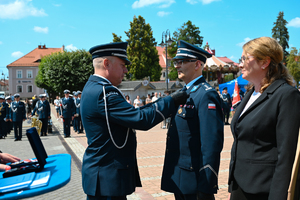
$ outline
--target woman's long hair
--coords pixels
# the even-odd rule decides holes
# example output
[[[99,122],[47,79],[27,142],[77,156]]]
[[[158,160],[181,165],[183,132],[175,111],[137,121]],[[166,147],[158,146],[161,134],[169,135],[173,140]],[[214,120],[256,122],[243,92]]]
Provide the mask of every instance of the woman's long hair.
[[[261,86],[262,85],[261,89],[261,93],[276,80],[280,79],[284,79],[290,85],[294,86],[295,84],[293,78],[289,73],[287,69],[283,64],[282,62],[283,58],[283,50],[281,46],[275,39],[268,37],[261,37],[252,40],[243,45],[243,49],[245,52],[255,57],[256,60],[261,61],[265,60],[269,58],[271,59],[269,66],[265,69],[267,69],[266,77],[262,80]],[[251,89],[254,85],[249,85],[251,86],[247,89]]]

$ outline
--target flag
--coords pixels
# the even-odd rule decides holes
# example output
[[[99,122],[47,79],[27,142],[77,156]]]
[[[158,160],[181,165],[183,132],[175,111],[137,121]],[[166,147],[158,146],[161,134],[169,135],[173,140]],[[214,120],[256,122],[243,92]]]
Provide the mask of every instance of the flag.
[[[232,96],[233,98],[232,105],[233,107],[239,105],[237,104],[241,101],[240,94],[239,96],[240,89],[239,89],[237,81],[235,81],[235,85],[234,92]]]

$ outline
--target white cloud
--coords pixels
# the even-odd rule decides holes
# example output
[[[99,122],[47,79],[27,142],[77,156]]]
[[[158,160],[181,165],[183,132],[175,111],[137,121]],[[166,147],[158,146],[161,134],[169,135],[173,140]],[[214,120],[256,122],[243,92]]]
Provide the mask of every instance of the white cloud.
[[[233,56],[230,56],[231,61],[232,60],[235,59],[235,56],[231,55]]]
[[[132,5],[132,8],[137,9],[135,8],[140,8],[148,6],[154,4],[160,4],[159,8],[165,8],[171,6],[171,4],[175,3],[175,0],[139,0],[135,1]]]
[[[172,13],[173,12],[169,12],[161,11],[157,13],[158,16],[163,17],[168,15]]]
[[[246,38],[245,38],[243,42],[237,44],[237,46],[238,46],[242,47],[245,43],[251,40],[252,39],[248,37]]]
[[[49,32],[48,27],[43,28],[41,27],[35,26],[33,29],[34,31],[39,33],[43,33],[47,34]]]
[[[202,4],[205,4],[203,5],[208,4],[209,4],[215,1],[222,1],[220,0],[186,0],[186,2],[191,4],[194,5],[192,4],[197,4],[198,2],[202,2]]]
[[[15,0],[12,2],[13,1],[9,1],[9,3],[5,4],[0,4],[0,18],[5,19],[20,19],[29,16],[33,16],[37,17],[42,16],[47,16],[47,15],[43,9],[39,9],[34,7],[31,2],[31,0]]]
[[[0,40],[0,45],[3,44],[2,40],[1,42]]]
[[[65,48],[69,51],[76,51],[78,48],[74,46],[72,45],[74,44],[69,44],[71,45],[67,45]]]
[[[297,17],[293,19],[288,23],[287,27],[288,26],[299,28],[300,26],[300,18],[298,17]]]
[[[53,4],[53,6],[58,7],[62,6],[62,4]]]
[[[24,54],[22,52],[18,51],[14,52],[11,54],[12,57],[19,58],[23,56]]]

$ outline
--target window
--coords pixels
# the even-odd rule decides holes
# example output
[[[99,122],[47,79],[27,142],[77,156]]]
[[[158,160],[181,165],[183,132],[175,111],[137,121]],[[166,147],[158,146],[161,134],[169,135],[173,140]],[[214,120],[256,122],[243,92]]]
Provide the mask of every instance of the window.
[[[23,90],[22,85],[17,85],[17,93],[22,93]]]
[[[17,70],[17,78],[22,78],[22,70]]]
[[[33,78],[32,74],[32,70],[27,70],[27,78],[31,79],[32,78]]]
[[[162,75],[164,79],[166,76],[166,72],[163,72]]]
[[[32,85],[28,85],[27,87],[27,91],[28,93],[32,93],[33,91],[32,92],[33,88]]]

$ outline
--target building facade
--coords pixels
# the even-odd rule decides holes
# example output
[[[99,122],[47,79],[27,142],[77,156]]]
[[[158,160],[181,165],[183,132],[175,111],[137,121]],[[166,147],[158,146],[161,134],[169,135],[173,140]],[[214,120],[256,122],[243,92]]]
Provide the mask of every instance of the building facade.
[[[64,52],[64,45],[60,48],[47,48],[46,45],[38,45],[38,47],[29,53],[8,65],[7,66],[9,73],[9,94],[12,95],[19,92],[21,99],[29,98],[33,97],[36,93],[37,97],[40,94],[45,93],[44,89],[38,88],[35,84],[35,78],[38,73],[39,65],[43,56],[49,55],[55,52]]]

